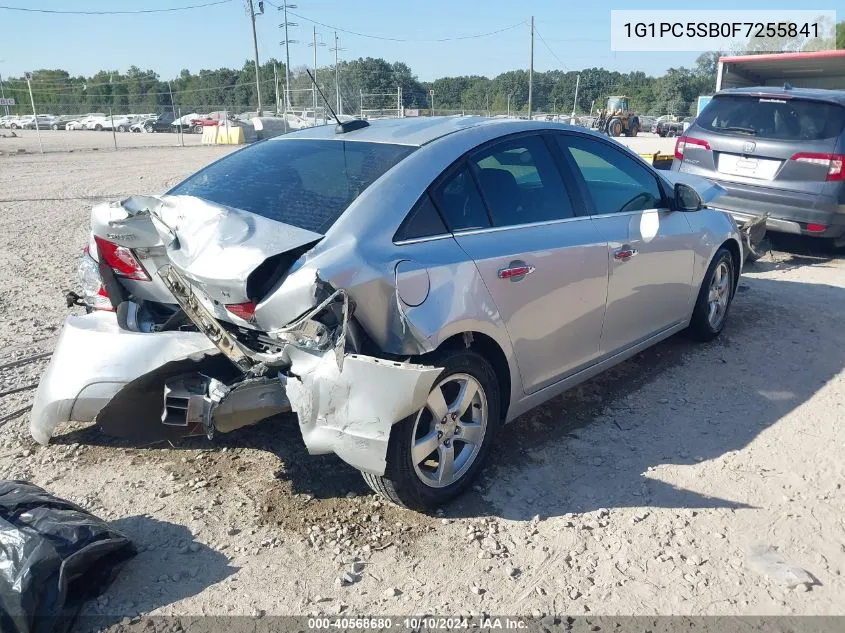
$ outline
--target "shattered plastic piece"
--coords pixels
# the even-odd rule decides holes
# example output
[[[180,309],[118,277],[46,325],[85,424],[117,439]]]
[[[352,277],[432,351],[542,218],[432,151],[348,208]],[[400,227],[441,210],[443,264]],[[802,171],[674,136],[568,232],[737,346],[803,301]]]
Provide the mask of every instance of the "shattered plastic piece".
[[[311,454],[323,454],[333,452],[346,462],[360,470],[380,475],[384,474],[388,441],[392,425],[423,407],[433,384],[443,368],[390,361],[362,355],[347,354],[340,370],[333,349],[317,354],[290,346],[291,376],[281,376],[291,407],[298,415],[304,443]]]
[[[746,560],[750,568],[762,575],[766,576],[775,583],[784,587],[793,588],[801,584],[813,585],[816,581],[811,574],[802,568],[792,565],[778,552],[773,547],[759,545],[750,548],[746,554]]]
[[[39,487],[25,481],[1,481],[0,486],[0,629],[5,633],[63,633],[69,629],[83,602],[101,595],[116,576],[123,564],[136,553],[135,547],[125,536],[73,503],[54,497]]]

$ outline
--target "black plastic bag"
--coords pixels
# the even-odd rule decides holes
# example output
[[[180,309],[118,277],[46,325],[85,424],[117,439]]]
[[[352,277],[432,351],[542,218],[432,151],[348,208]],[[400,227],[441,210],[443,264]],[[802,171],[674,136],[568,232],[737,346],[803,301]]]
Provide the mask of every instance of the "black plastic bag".
[[[4,633],[63,633],[69,629],[84,602],[101,594],[115,577],[124,563],[136,553],[134,546],[126,537],[75,504],[55,497],[33,484],[22,481],[0,481],[0,630]]]

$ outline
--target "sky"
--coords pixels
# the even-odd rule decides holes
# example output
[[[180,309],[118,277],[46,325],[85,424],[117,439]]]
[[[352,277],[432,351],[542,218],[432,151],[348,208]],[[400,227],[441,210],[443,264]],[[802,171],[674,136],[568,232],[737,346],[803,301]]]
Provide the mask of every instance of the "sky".
[[[288,0],[297,6],[287,20],[297,23],[288,36],[301,42],[290,46],[291,66],[313,65],[312,31],[316,21],[318,34],[318,65],[333,62],[334,28],[339,29],[340,58],[378,57],[407,63],[421,81],[446,76],[478,74],[491,77],[508,70],[528,67],[530,44],[528,21],[533,14],[538,35],[535,41],[535,69],[541,71],[556,69],[573,70],[597,66],[624,72],[640,70],[652,75],[662,74],[668,67],[693,66],[698,52],[611,52],[609,31],[611,3],[582,0],[427,0],[419,2],[376,0]],[[139,15],[72,15],[17,12],[0,8],[0,76],[21,76],[26,70],[63,68],[73,75],[90,75],[101,69],[124,71],[131,65],[157,72],[163,80],[176,76],[181,69],[240,67],[253,57],[251,29],[245,0],[229,0],[221,5],[176,12]],[[94,11],[156,9],[201,4],[212,0],[0,0],[0,5],[62,11]],[[265,0],[265,13],[257,17],[259,56],[262,62],[272,57],[283,60],[280,0]],[[758,9],[765,20],[765,10],[796,8],[785,0],[709,0],[706,9]],[[661,2],[620,2],[616,8],[661,9],[667,5]],[[443,42],[429,40],[488,33],[519,24],[513,28],[489,36]],[[813,3],[817,9],[834,9],[832,0]],[[364,37],[359,34],[408,40],[400,42]]]

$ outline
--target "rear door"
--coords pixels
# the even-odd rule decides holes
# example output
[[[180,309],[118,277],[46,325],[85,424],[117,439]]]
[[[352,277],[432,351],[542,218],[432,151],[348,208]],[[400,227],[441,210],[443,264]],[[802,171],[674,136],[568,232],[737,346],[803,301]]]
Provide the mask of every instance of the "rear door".
[[[434,199],[459,244],[474,261],[494,300],[511,339],[526,393],[535,392],[598,357],[607,288],[607,263],[606,246],[592,221],[575,213],[581,202],[571,196],[546,139],[537,133],[502,140],[481,149],[459,165],[433,189]]]
[[[687,132],[688,137],[679,148],[681,156],[680,170],[710,177],[720,181],[762,186],[778,189],[786,193],[821,194],[824,188],[830,165],[829,156],[835,152],[838,139],[845,125],[845,108],[838,105],[780,94],[764,95],[734,95],[715,96]]]
[[[583,135],[562,134],[555,136],[571,168],[577,174],[591,208],[592,221],[608,248],[609,277],[606,315],[601,341],[601,353],[610,354],[642,341],[688,318],[691,304],[694,255],[690,225],[684,213],[670,211],[666,197],[654,173],[640,161],[607,141]]]

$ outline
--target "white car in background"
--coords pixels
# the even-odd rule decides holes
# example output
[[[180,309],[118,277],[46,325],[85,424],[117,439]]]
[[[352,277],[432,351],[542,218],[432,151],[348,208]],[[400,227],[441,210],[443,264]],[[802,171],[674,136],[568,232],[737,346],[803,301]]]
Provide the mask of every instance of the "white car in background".
[[[107,115],[104,113],[89,113],[80,119],[81,128],[73,128],[76,129],[80,129],[95,130],[99,131],[105,129],[105,124]]]
[[[135,121],[133,117],[126,115],[120,115],[118,116],[106,116],[103,125],[103,130],[110,130],[114,129],[119,132],[128,132]]]

